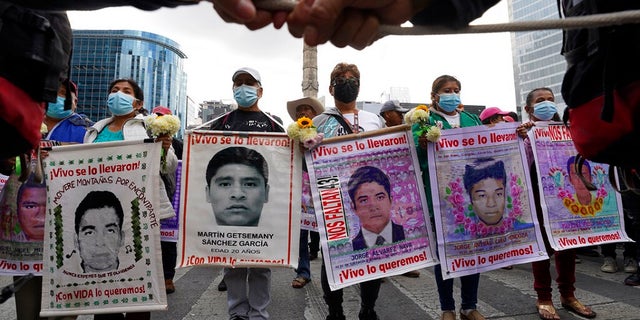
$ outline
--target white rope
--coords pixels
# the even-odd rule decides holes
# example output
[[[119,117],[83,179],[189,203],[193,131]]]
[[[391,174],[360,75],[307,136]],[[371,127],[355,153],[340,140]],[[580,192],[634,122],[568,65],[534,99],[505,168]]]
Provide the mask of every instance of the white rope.
[[[387,35],[433,35],[456,34],[481,33],[514,32],[554,29],[569,29],[592,28],[619,25],[640,23],[640,10],[631,10],[612,13],[598,14],[560,19],[529,21],[519,21],[506,23],[474,25],[459,29],[454,29],[442,27],[415,26],[411,27],[405,27],[385,25],[380,26],[380,34],[384,36]]]
[[[459,29],[430,26],[420,26],[406,27],[387,25],[380,26],[379,30],[380,36],[393,35],[434,35],[457,34],[482,33],[515,32],[554,29],[569,29],[592,28],[628,24],[636,24],[640,23],[640,10],[630,10],[611,13],[598,14],[560,19],[529,21],[519,21],[496,24],[490,24],[474,25]],[[292,11],[297,1],[295,0],[254,0],[256,7],[260,9],[272,11]],[[638,1],[636,0],[626,0],[629,1]]]

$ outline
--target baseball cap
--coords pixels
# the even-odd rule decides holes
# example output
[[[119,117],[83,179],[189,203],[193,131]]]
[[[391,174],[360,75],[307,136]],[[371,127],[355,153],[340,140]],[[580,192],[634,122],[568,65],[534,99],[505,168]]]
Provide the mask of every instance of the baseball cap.
[[[252,68],[247,67],[243,67],[234,72],[234,73],[232,77],[232,81],[235,81],[236,77],[241,74],[245,73],[251,75],[257,82],[261,84],[261,79],[260,75],[258,71]]]
[[[380,110],[380,116],[384,112],[393,110],[397,111],[401,113],[405,113],[409,111],[409,109],[401,107],[399,101],[397,100],[390,100],[385,102]]]
[[[162,106],[157,106],[153,108],[152,111],[153,114],[170,115],[172,114],[171,110],[169,108]]]
[[[290,116],[292,120],[296,121],[296,108],[301,105],[306,105],[310,106],[314,109],[317,114],[321,114],[325,110],[323,105],[317,98],[310,97],[303,98],[287,102],[287,109]]]
[[[508,112],[502,111],[500,108],[496,107],[489,107],[491,108],[487,108],[482,111],[479,117],[480,117],[481,121],[483,121],[495,115],[507,115],[510,113]]]

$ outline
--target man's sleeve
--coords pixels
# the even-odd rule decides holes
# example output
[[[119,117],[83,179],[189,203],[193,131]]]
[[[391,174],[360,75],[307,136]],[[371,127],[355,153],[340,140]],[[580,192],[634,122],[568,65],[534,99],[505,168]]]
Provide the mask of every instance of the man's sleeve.
[[[48,0],[4,0],[25,7],[42,10],[95,10],[109,7],[128,6],[132,6],[142,10],[155,10],[164,7],[176,7],[182,5],[195,4],[199,3],[199,0],[58,0],[54,1]]]
[[[472,21],[480,17],[487,10],[501,0],[434,0],[431,5],[422,11],[416,14],[410,21],[415,25],[433,25],[444,26],[454,28],[462,28],[467,26]]]

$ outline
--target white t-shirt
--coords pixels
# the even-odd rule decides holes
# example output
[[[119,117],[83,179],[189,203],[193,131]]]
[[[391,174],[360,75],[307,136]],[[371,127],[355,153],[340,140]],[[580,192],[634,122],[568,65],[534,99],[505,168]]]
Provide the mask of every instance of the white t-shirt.
[[[382,122],[379,117],[375,114],[367,111],[359,110],[358,113],[358,123],[359,131],[370,131],[379,129],[383,128]],[[349,124],[354,125],[354,113],[347,113],[342,116],[347,120]]]
[[[434,112],[440,115],[447,120],[447,121],[451,127],[452,128],[460,128],[460,113],[456,111],[457,112],[453,115],[448,115],[444,113],[431,109],[430,111]]]

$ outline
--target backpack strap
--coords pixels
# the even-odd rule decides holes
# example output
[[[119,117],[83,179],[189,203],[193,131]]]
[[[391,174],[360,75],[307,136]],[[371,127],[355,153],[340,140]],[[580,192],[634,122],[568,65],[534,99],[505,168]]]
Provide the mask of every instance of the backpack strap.
[[[334,117],[345,130],[348,134],[352,134],[353,132],[353,131],[350,125],[348,125],[343,117],[335,114],[329,114]]]
[[[635,169],[623,168],[618,168],[619,177],[618,181],[615,181],[612,168],[614,167],[610,165],[609,170],[609,179],[611,184],[616,191],[620,193],[632,192],[636,194],[640,195],[640,186],[636,184],[640,179],[640,177]],[[618,182],[619,180],[619,186]]]
[[[267,112],[263,112],[270,120],[272,129],[275,133],[278,126],[283,132],[286,132],[286,130],[283,125],[279,124],[281,123],[275,119],[274,118],[271,114]]]

